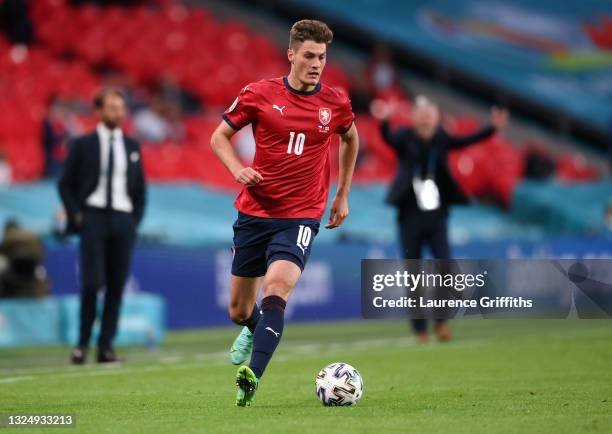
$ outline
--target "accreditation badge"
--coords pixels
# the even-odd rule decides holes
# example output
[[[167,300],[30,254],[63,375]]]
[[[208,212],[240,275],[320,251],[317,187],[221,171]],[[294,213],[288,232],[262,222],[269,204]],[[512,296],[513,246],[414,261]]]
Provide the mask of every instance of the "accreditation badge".
[[[412,182],[417,204],[420,210],[425,211],[430,211],[438,209],[440,206],[440,197],[438,188],[434,180],[429,178],[424,180],[418,177],[414,177]]]

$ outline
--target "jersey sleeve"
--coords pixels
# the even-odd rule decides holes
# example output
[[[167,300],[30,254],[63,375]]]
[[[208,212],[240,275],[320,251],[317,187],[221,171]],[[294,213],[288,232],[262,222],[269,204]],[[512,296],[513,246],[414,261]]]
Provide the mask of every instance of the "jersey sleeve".
[[[234,130],[239,130],[255,120],[257,111],[257,104],[256,95],[252,88],[252,85],[246,85],[241,91],[232,104],[224,113],[222,117]]]
[[[354,122],[355,116],[352,110],[352,106],[351,102],[349,98],[345,98],[341,106],[340,115],[338,125],[334,131],[334,133],[343,134],[347,132],[350,128],[353,122]]]

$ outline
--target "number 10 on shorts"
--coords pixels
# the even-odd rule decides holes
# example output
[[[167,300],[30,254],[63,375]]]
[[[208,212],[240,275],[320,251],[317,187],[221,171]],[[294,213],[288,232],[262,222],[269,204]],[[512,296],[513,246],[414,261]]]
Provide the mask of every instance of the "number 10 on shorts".
[[[311,228],[307,226],[303,225],[299,225],[299,230],[297,238],[297,245],[302,251],[304,255],[306,250],[311,240],[312,232]]]

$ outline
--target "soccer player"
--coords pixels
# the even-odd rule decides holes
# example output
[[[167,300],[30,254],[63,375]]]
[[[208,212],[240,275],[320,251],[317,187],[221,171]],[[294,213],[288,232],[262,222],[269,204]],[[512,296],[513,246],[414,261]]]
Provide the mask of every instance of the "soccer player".
[[[260,380],[282,336],[286,303],[306,264],[326,206],[329,189],[330,164],[329,157],[333,134],[340,134],[340,160],[338,188],[332,203],[328,223],[324,226],[329,229],[339,227],[349,214],[348,195],[358,150],[358,136],[350,101],[346,95],[321,83],[320,79],[326,62],[326,49],[334,35],[324,22],[303,19],[292,26],[287,54],[291,67],[288,76],[260,81],[246,85],[223,115],[223,120],[211,137],[211,146],[218,157],[238,182],[244,185],[235,202],[239,215],[233,226],[234,238],[229,314],[234,322],[244,327],[232,346],[230,356],[233,365],[241,365],[251,356],[249,365],[238,368],[236,383],[238,387],[236,406],[251,405]],[[237,156],[230,142],[232,135],[251,122],[256,145],[256,152],[252,166],[245,167]],[[256,301],[261,284],[263,293],[261,306],[257,306]]]

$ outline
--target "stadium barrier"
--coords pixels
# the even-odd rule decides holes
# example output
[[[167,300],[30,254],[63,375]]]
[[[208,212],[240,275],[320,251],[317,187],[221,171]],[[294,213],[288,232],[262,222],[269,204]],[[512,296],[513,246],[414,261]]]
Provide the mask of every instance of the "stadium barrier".
[[[126,286],[126,294],[138,293],[142,290],[158,295],[166,301],[168,329],[174,329],[231,325],[227,312],[229,292],[228,288],[232,256],[228,244],[203,247],[140,247],[136,250],[132,274]],[[314,321],[355,319],[360,317],[360,267],[362,259],[391,259],[399,257],[397,245],[392,243],[350,242],[334,244],[317,243],[316,239],[308,265],[287,306],[286,316],[289,321]],[[612,258],[612,238],[564,238],[559,237],[535,241],[524,240],[471,243],[453,246],[452,251],[455,258],[483,258],[492,259],[521,258]],[[70,246],[56,247],[48,253],[47,268],[53,282],[53,291],[58,294],[73,294],[78,292],[77,250]]]
[[[77,294],[58,296],[52,296],[42,299],[0,299],[0,347],[67,344],[74,345],[78,338],[80,300]],[[116,345],[145,345],[151,347],[157,347],[164,339],[166,311],[165,301],[158,295],[141,292],[137,294],[127,294],[122,303]],[[95,323],[92,335],[92,342],[96,341],[99,331],[100,322],[98,318]],[[100,319],[103,305],[101,296],[97,307]]]
[[[579,234],[598,232],[603,226],[604,208],[612,194],[612,183],[607,181],[588,183],[564,184],[552,182],[522,182],[517,188],[509,213],[491,205],[477,204],[452,208],[450,218],[450,238],[452,244],[466,244],[479,241],[493,241],[523,239],[528,240],[543,239],[551,233]],[[138,232],[147,243],[192,246],[230,244],[233,237],[231,224],[236,218],[237,213],[232,204],[236,193],[218,191],[195,184],[154,184],[149,187],[148,204],[145,218]],[[341,229],[332,231],[321,230],[316,239],[317,245],[335,243],[340,240],[356,240],[374,243],[391,243],[397,238],[395,210],[383,202],[388,188],[385,184],[353,185],[350,200],[351,214]],[[60,207],[55,184],[47,182],[0,188],[0,222],[18,216],[23,227],[48,237],[53,229],[53,216]]]
[[[595,233],[600,232],[604,224],[604,215],[609,202],[612,198],[612,182],[608,181],[566,184],[534,181],[525,181],[518,186],[515,192],[511,209],[511,215],[517,222],[529,222],[544,228],[551,233]]]

